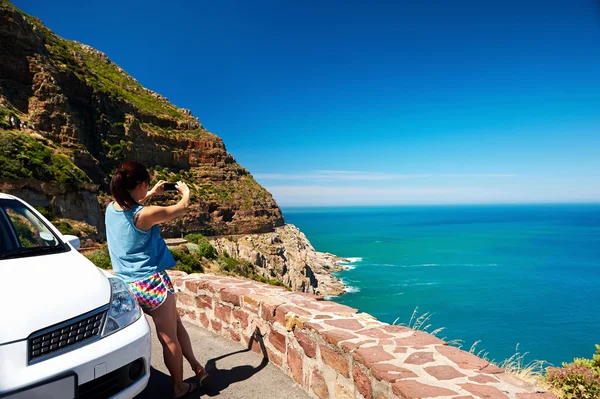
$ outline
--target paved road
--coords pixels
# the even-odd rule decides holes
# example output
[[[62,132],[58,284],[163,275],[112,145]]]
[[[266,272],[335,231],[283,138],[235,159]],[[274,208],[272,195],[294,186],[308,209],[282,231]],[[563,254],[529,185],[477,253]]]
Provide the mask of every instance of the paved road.
[[[290,398],[309,399],[308,395],[291,378],[284,374],[278,367],[263,360],[262,356],[248,350],[239,343],[234,342],[201,328],[185,323],[195,351],[196,356],[205,366],[211,377],[210,384],[206,387],[200,387],[196,393],[188,396],[189,399],[216,397],[230,399],[248,399],[255,398],[286,399]],[[155,399],[172,398],[172,387],[170,378],[162,357],[162,349],[156,335],[152,321],[148,320],[152,328],[152,366],[150,382],[145,390],[135,399]],[[184,360],[184,376],[187,380],[195,375]]]

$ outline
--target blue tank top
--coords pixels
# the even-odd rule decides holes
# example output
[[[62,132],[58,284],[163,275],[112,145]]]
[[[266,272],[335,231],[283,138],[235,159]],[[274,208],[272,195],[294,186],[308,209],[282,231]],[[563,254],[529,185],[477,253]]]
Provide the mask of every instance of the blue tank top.
[[[177,264],[167,247],[165,242],[161,235],[159,226],[155,225],[147,231],[140,230],[134,224],[133,219],[136,213],[142,210],[143,206],[137,205],[127,210],[116,210],[112,202],[107,208],[105,220],[108,248],[114,274],[125,282],[131,282],[144,279],[157,272],[171,268]]]

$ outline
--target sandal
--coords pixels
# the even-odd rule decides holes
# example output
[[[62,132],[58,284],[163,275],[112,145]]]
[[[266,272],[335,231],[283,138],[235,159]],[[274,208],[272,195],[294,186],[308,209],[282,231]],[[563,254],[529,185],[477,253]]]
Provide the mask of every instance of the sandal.
[[[205,372],[201,375],[197,377],[200,385],[201,387],[205,385],[208,381],[209,375],[208,373],[204,371]],[[206,379],[206,383],[205,381]]]
[[[195,371],[197,379],[198,379],[200,386],[201,386],[205,385],[203,383],[209,376],[210,375],[206,372],[205,368],[200,365],[199,366],[199,370],[203,370],[199,373],[198,371]]]
[[[186,397],[197,390],[198,386],[195,383],[191,382],[189,383],[188,384],[188,389],[183,395],[176,397],[173,398],[175,399],[181,399]]]

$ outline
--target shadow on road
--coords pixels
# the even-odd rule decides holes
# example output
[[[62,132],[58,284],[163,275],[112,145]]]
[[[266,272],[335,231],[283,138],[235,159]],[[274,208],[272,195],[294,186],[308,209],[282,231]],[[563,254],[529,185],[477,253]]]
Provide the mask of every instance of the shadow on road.
[[[257,330],[252,336],[248,345],[248,348],[213,358],[207,361],[205,368],[210,376],[205,382],[204,386],[198,388],[197,391],[186,396],[186,399],[196,399],[205,395],[211,397],[220,395],[222,391],[226,389],[237,382],[243,381],[248,379],[266,367],[268,363],[267,351],[259,331]],[[170,376],[152,367],[150,380],[145,390],[134,399],[160,399],[173,397],[172,382]],[[236,366],[230,369],[219,369],[217,365],[218,361],[238,354],[245,353],[250,351],[255,341],[259,344],[263,355],[262,361],[258,366],[244,365]],[[197,382],[196,378],[188,378],[186,382],[192,381]]]
[[[234,383],[248,379],[268,365],[268,358],[266,348],[259,330],[257,329],[251,337],[247,349],[237,351],[214,358],[207,361],[205,368],[210,376],[207,386],[201,388],[209,397],[218,396],[221,392]],[[243,365],[234,367],[226,370],[222,370],[217,367],[217,361],[221,360],[230,356],[251,351],[254,341],[259,343],[263,357],[261,363],[257,366]]]

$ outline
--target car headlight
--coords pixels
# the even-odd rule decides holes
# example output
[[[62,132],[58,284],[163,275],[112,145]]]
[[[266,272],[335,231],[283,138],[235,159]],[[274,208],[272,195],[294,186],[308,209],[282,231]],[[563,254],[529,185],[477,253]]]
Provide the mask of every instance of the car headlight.
[[[138,320],[141,316],[141,310],[136,299],[126,284],[122,280],[112,277],[109,279],[111,286],[111,300],[109,306],[108,315],[101,334],[104,337],[124,328]]]

